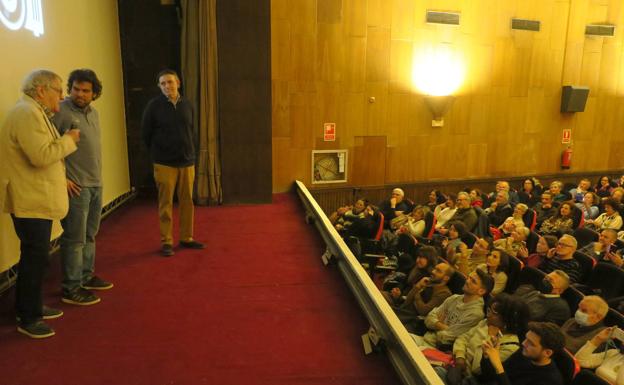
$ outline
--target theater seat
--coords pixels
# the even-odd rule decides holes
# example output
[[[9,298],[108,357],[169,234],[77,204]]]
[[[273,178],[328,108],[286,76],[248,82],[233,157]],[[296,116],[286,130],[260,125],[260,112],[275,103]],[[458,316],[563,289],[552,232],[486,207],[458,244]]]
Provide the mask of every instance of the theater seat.
[[[584,285],[574,285],[585,294],[594,294],[599,295],[606,300],[624,295],[624,270],[610,263],[602,262],[598,262],[592,271],[592,273],[587,281]]]
[[[454,295],[455,294],[463,294],[463,288],[467,278],[464,274],[456,270],[455,270],[453,274],[450,278],[448,282],[448,287]]]
[[[593,242],[597,242],[599,239],[599,233],[591,229],[583,227],[584,228],[578,228],[574,230],[573,234],[572,234],[577,241],[578,245],[577,248],[579,249]]]
[[[579,283],[584,283],[588,281],[597,262],[595,259],[577,250],[573,255],[574,259],[579,263],[582,271],[579,281]]]
[[[506,272],[508,279],[504,292],[508,293],[512,293],[517,289],[520,277],[521,270],[524,268],[524,263],[515,257],[511,256],[509,258],[509,264]]]
[[[575,377],[580,371],[580,365],[578,361],[571,352],[564,348],[563,351],[553,354],[552,358],[561,372],[564,383],[568,385],[571,384]]]
[[[569,286],[560,296],[567,302],[571,312],[571,315],[575,313],[578,307],[578,305],[582,300],[584,298],[584,294],[573,286]]]
[[[571,384],[574,385],[611,385],[606,381],[597,376],[596,374],[588,370],[581,370],[575,377]]]
[[[534,231],[537,221],[537,215],[535,211],[529,207],[523,216],[523,221],[525,225],[529,230]]]

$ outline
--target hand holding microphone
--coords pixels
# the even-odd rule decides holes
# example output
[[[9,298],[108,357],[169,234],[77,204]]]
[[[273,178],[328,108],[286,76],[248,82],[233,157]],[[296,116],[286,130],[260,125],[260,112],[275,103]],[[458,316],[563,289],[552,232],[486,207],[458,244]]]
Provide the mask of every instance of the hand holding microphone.
[[[70,136],[75,143],[78,143],[80,140],[80,131],[78,127],[79,127],[79,120],[77,119],[73,119],[70,128],[64,134]]]

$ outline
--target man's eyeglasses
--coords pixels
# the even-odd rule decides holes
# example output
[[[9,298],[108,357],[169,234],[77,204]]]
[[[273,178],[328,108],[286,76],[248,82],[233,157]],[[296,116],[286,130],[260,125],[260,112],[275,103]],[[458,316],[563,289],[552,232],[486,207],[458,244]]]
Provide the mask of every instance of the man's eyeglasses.
[[[63,91],[61,88],[57,88],[49,85],[46,87],[48,88],[55,91],[60,95],[62,95]]]
[[[558,247],[559,246],[566,247],[573,247],[573,245],[568,244],[560,242],[557,242]]]

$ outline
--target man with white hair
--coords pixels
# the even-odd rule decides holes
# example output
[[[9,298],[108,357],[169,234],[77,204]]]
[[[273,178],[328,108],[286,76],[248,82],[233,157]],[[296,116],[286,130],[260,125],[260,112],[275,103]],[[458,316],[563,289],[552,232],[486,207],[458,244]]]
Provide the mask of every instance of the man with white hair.
[[[399,188],[393,188],[390,199],[384,201],[380,203],[379,208],[380,212],[384,215],[384,227],[389,229],[389,224],[392,219],[402,214],[407,213],[411,211],[411,204],[404,199],[404,191]]]
[[[22,87],[23,96],[8,113],[0,134],[0,179],[1,183],[0,198],[4,212],[11,214],[16,233],[21,241],[19,271],[16,286],[16,314],[18,321],[17,331],[33,338],[45,338],[54,335],[54,331],[43,320],[62,316],[62,311],[42,306],[42,283],[47,260],[53,220],[61,220],[68,212],[67,188],[63,158],[76,150],[80,135],[79,130],[74,129],[68,130],[61,136],[49,118],[59,111],[63,93],[61,79],[57,74],[47,70],[35,70],[27,76]]]
[[[609,307],[606,301],[600,297],[595,295],[591,295],[583,298],[579,304],[576,312],[572,318],[571,318],[562,325],[561,330],[565,337],[565,346],[570,352],[574,354],[588,341],[605,328],[603,321],[608,313]]]
[[[496,195],[496,200],[484,211],[488,216],[491,225],[495,227],[499,227],[509,217],[513,215],[513,209],[509,202],[509,193],[503,190],[499,190]]]
[[[456,210],[452,217],[442,226],[437,229],[439,233],[446,235],[451,224],[455,222],[462,222],[466,227],[467,231],[472,232],[476,226],[478,221],[477,213],[471,205],[470,197],[467,192],[462,191],[457,194],[456,205]]]

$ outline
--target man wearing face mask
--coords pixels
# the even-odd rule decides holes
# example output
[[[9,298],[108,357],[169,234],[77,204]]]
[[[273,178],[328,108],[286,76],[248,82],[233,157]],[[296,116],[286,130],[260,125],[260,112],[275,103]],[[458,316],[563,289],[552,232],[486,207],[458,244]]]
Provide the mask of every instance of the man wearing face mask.
[[[565,337],[565,347],[574,354],[588,341],[605,328],[603,321],[607,314],[609,307],[606,301],[597,295],[586,296],[579,304],[578,308],[573,318],[570,319],[564,323],[561,329]]]
[[[523,285],[518,288],[514,294],[525,301],[530,310],[530,320],[535,321],[552,322],[561,325],[570,318],[570,310],[566,301],[559,296],[569,287],[570,279],[564,271],[560,270],[555,270],[546,276],[540,285],[539,291],[535,289],[532,285]]]

